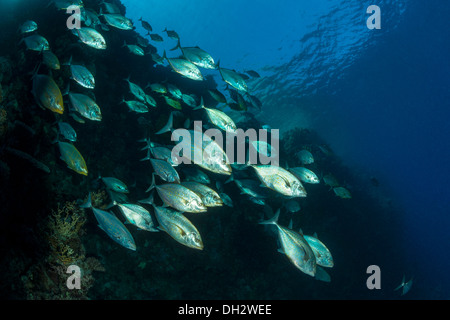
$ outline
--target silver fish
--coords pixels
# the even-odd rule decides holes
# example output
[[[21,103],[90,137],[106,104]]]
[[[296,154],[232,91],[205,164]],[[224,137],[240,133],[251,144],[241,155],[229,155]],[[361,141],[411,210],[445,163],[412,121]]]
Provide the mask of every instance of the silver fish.
[[[279,209],[276,214],[272,218],[265,221],[260,222],[260,224],[274,224],[278,230],[278,234],[282,249],[280,252],[284,253],[289,259],[298,269],[307,274],[314,277],[316,272],[316,259],[314,254],[311,248],[308,243],[302,235],[287,228],[280,226],[277,221],[280,213]]]
[[[148,32],[152,32],[152,28],[150,24],[146,21],[142,19],[142,17],[139,19],[137,20],[142,22],[141,23],[142,27],[148,31]]]
[[[69,92],[69,97],[72,107],[77,111],[84,117],[90,120],[97,121],[101,121],[102,117],[100,108],[94,100],[88,96],[83,94]]]
[[[233,207],[233,204],[232,200],[227,194],[223,193],[219,193],[219,195],[222,200],[224,204],[230,207]]]
[[[331,253],[327,247],[316,237],[318,236],[313,236],[303,235],[304,239],[307,241],[313,252],[316,258],[316,263],[321,266],[330,268],[334,266],[334,262]]]
[[[203,96],[201,99],[201,103],[200,108],[201,108],[205,109],[209,118],[212,123],[221,129],[227,132],[234,133],[236,133],[237,127],[233,120],[226,114],[224,112],[217,109],[209,108],[205,107],[203,101]]]
[[[296,168],[291,168],[288,170],[292,173],[303,182],[312,184],[316,184],[320,183],[320,181],[316,174],[312,171],[306,168],[302,167],[294,167]]]
[[[38,26],[36,22],[30,20],[26,20],[20,27],[20,32],[23,34],[32,32],[37,30],[38,28]]]
[[[48,42],[47,39],[42,36],[35,34],[24,38],[19,42],[25,42],[27,49],[35,51],[39,51],[50,50],[50,47]]]
[[[132,21],[124,16],[120,14],[116,13],[112,13],[108,14],[103,14],[104,17],[107,24],[113,27],[123,30],[132,30],[134,27]]]
[[[196,193],[185,187],[179,184],[165,184],[157,186],[154,182],[154,176],[153,174],[152,184],[149,189],[156,188],[157,192],[164,203],[168,206],[170,206],[179,211],[184,212],[192,212],[196,213],[201,212],[205,212],[207,209],[203,203],[201,199]]]
[[[332,189],[336,195],[337,196],[344,199],[351,199],[352,197],[350,191],[343,187],[336,187]]]
[[[269,195],[266,191],[267,189],[262,188],[258,182],[254,180],[250,179],[236,179],[232,178],[240,190],[242,195],[243,194],[250,196],[250,197],[259,199],[263,198],[267,198]]]
[[[302,164],[306,165],[307,164],[312,164],[314,161],[313,155],[307,150],[303,149],[297,153],[297,155]]]
[[[151,216],[149,211],[148,211],[143,207],[139,205],[130,203],[118,203],[114,202],[115,205],[118,205],[123,215],[124,215],[128,222],[134,225],[143,230],[154,232],[159,231],[155,227]]]
[[[217,101],[220,103],[225,103],[226,105],[227,101],[226,98],[221,92],[216,89],[211,89],[207,91],[209,92],[209,94]]]
[[[165,51],[164,50],[163,58],[166,59],[174,71],[188,78],[193,80],[200,81],[204,80],[204,79],[200,71],[196,65],[189,61],[185,59],[177,58],[167,58]]]
[[[76,132],[69,123],[63,122],[58,122],[59,132],[61,134],[65,137],[64,138],[72,142],[76,142],[77,138],[77,136]]]
[[[220,145],[214,140],[205,134],[204,133],[201,146],[192,141],[191,145],[191,153],[184,156],[191,160],[190,161],[203,168],[209,171],[221,174],[227,175],[231,175],[232,171],[231,165],[227,155]],[[196,134],[191,130],[189,130],[191,136],[193,141]]]
[[[145,55],[144,51],[140,46],[136,45],[128,44],[124,41],[124,43],[123,47],[127,47],[130,52],[131,53],[132,53],[139,56],[143,56]]]
[[[300,181],[292,174],[283,168],[277,166],[267,165],[250,165],[255,169],[258,176],[262,183],[269,188],[274,190],[284,195],[292,197],[306,197],[306,191]]]
[[[157,102],[156,101],[152,96],[145,94],[145,103],[153,107],[156,107],[157,106]]]
[[[107,188],[113,190],[114,192],[125,193],[129,193],[129,191],[125,183],[118,179],[113,177],[101,177],[101,179],[105,184]]]
[[[214,60],[211,55],[197,46],[195,47],[181,47],[180,42],[178,38],[178,43],[176,47],[170,50],[175,50],[178,48],[180,48],[185,58],[197,66],[208,69],[216,69],[216,66]]]
[[[71,74],[72,79],[74,80],[83,87],[90,89],[94,89],[95,87],[95,79],[91,72],[85,67],[81,65],[71,64],[71,62],[69,62]]]
[[[232,70],[219,67],[219,63],[218,61],[217,66],[218,67],[223,80],[231,86],[236,89],[240,91],[247,92],[248,88],[246,83],[242,76],[240,75],[236,72]]]
[[[103,50],[107,48],[106,42],[102,35],[99,32],[92,28],[87,27],[83,27],[79,29],[74,29],[74,34],[78,36],[80,40],[80,41],[93,48]]]
[[[147,32],[148,37],[149,35],[151,39],[156,42],[163,42],[163,38],[159,35],[155,33],[152,34],[148,33]]]
[[[131,234],[123,224],[116,216],[111,213],[92,207],[91,199],[91,195],[89,194],[88,202],[80,207],[87,208],[92,208],[95,216],[99,224],[98,226],[112,239],[121,245],[128,249],[135,251],[136,249],[136,245],[134,240]]]
[[[122,103],[124,103],[128,106],[130,110],[139,113],[145,113],[149,111],[147,105],[139,101],[132,101],[134,100],[128,101],[122,100]]]
[[[222,206],[223,202],[219,195],[216,191],[209,187],[203,184],[196,182],[190,182],[187,181],[180,183],[184,186],[198,194],[202,200],[205,206],[208,207]]]
[[[183,171],[185,178],[186,181],[191,181],[206,184],[210,184],[211,182],[210,178],[203,172],[200,170],[194,167],[185,167]]]
[[[177,99],[181,99],[182,97],[182,92],[174,85],[169,83],[168,85],[167,83],[167,89],[170,94],[175,98]]]
[[[265,156],[269,156],[273,157],[277,154],[277,150],[268,143],[264,141],[257,141],[253,140],[252,142],[251,140],[251,145],[255,148],[257,152]]]
[[[167,30],[167,28],[166,28],[162,31],[165,32],[166,32],[168,37],[175,40],[179,40],[179,35],[173,30]]]
[[[170,208],[158,207],[154,206],[155,211],[155,215],[158,222],[160,224],[158,228],[166,232],[174,239],[180,243],[191,248],[202,250],[204,246],[199,232],[193,224],[181,213],[177,211]]]
[[[154,169],[156,174],[161,177],[164,181],[169,182],[173,182],[180,183],[180,179],[178,174],[176,170],[167,161],[156,159],[150,159],[150,161]]]
[[[186,94],[182,94],[182,101],[189,106],[193,108],[197,107],[197,105],[195,99],[190,95]]]
[[[324,183],[333,188],[334,187],[338,187],[339,185],[339,183],[335,177],[331,174],[326,174],[328,175],[324,175],[323,178]]]
[[[123,79],[128,82],[130,91],[139,101],[144,102],[145,102],[145,95],[146,95],[143,89],[138,85],[130,81],[128,77],[127,79]]]
[[[44,50],[46,51],[42,51],[43,59],[43,63],[48,67],[54,70],[59,70],[60,68],[60,64],[59,60],[55,54],[49,50]]]

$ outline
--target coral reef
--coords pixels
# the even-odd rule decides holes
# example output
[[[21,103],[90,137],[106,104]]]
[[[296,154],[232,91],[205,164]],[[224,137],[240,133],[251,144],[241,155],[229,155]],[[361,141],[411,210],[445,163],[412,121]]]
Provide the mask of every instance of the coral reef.
[[[49,251],[46,258],[43,262],[33,265],[21,279],[28,299],[50,299],[55,300],[88,299],[88,293],[94,282],[93,271],[104,271],[103,267],[98,259],[93,257],[86,257],[85,250],[81,240],[84,233],[84,227],[86,220],[84,209],[79,208],[74,200],[71,202],[67,202],[63,205],[58,205],[57,209],[52,211],[42,231],[45,235],[48,243]],[[67,280],[70,275],[67,270],[70,265],[74,265],[79,267],[81,271],[80,282],[80,289],[69,289],[67,285]]]

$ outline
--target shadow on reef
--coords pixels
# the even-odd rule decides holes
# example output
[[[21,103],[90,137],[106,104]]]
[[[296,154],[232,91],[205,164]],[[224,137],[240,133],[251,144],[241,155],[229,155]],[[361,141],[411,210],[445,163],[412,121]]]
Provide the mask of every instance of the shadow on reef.
[[[330,271],[331,283],[318,281],[302,273],[277,251],[277,240],[273,227],[257,224],[264,216],[263,206],[250,202],[232,183],[224,184],[224,190],[233,200],[234,206],[212,208],[205,214],[185,213],[201,233],[205,248],[201,252],[182,246],[163,232],[151,233],[131,229],[138,248],[135,252],[121,247],[100,230],[90,209],[81,209],[74,203],[92,191],[97,208],[105,208],[111,201],[96,179],[99,175],[119,177],[131,186],[130,199],[134,201],[148,197],[144,192],[151,183],[150,165],[139,160],[144,157],[138,140],[150,136],[152,142],[166,143],[171,134],[154,135],[166,122],[170,112],[161,96],[155,96],[158,106],[143,116],[128,111],[126,105],[119,102],[129,94],[125,78],[140,84],[168,82],[175,84],[183,92],[208,97],[207,89],[214,89],[216,84],[210,79],[201,83],[182,78],[167,67],[156,65],[149,54],[141,58],[131,55],[121,44],[134,42],[134,31],[111,30],[103,33],[108,45],[108,50],[98,50],[80,45],[66,26],[67,15],[38,1],[29,1],[25,9],[11,12],[7,21],[2,22],[2,42],[10,45],[0,47],[0,199],[2,206],[0,218],[1,292],[5,299],[345,299],[396,298],[392,290],[367,290],[367,266],[377,263],[383,271],[383,281],[398,282],[399,272],[395,266],[402,266],[401,250],[397,247],[395,231],[398,227],[395,210],[369,192],[376,186],[354,175],[332,152],[314,132],[302,129],[291,130],[282,137],[280,145],[281,166],[300,166],[296,153],[305,148],[317,155],[315,163],[309,168],[323,174],[331,173],[351,191],[352,199],[338,198],[326,184],[307,185],[308,197],[299,200],[301,211],[291,215],[283,206],[285,200],[272,191],[268,204],[273,210],[282,207],[280,225],[287,226],[292,218],[294,230],[302,229],[305,234],[317,233],[333,254],[335,265]],[[26,50],[16,29],[27,19],[35,20],[39,26],[39,33],[46,36],[55,55],[63,62],[73,58],[83,63],[94,75],[96,80],[95,97],[102,110],[102,122],[72,123],[78,134],[76,145],[85,158],[89,173],[88,178],[69,170],[61,160],[58,148],[53,142],[56,137],[55,119],[69,119],[67,114],[59,116],[38,107],[31,93],[32,85],[31,73],[41,60],[39,53]],[[69,264],[76,264],[83,268],[82,290],[69,292],[65,285],[66,276],[65,270]],[[66,87],[69,77],[67,66],[53,71],[52,75],[61,90]],[[174,127],[181,127],[186,117],[195,118],[195,110],[183,108],[183,117],[175,116]],[[248,113],[249,119],[238,124],[243,128],[260,127],[259,123]],[[98,8],[100,1],[84,0],[86,7]],[[242,174],[255,177],[253,170],[245,169]],[[42,66],[39,73],[47,72],[46,66]],[[205,97],[205,103],[213,103]],[[212,173],[212,178],[221,180]]]

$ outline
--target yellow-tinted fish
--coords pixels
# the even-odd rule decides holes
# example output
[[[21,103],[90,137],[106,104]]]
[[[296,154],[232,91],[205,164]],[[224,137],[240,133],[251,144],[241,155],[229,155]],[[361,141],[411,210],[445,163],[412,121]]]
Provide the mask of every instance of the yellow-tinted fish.
[[[87,176],[88,174],[88,170],[84,159],[81,154],[72,144],[60,141],[58,143],[61,155],[61,159],[65,162],[69,168],[80,174]]]
[[[177,101],[166,96],[164,96],[166,103],[175,109],[180,110],[182,109],[180,102]]]
[[[44,107],[56,113],[63,114],[64,110],[63,98],[61,92],[59,88],[53,79],[49,76],[45,75],[35,74],[33,77],[33,87],[32,92],[38,105],[44,108]]]

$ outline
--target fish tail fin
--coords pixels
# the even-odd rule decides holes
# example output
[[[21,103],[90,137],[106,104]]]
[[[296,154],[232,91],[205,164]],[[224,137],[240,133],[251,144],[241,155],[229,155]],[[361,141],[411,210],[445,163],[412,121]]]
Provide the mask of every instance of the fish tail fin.
[[[88,198],[86,202],[78,206],[81,208],[91,208],[92,206],[91,195],[90,191],[88,197]]]
[[[153,145],[150,139],[150,137],[146,138],[145,138],[141,140],[138,140],[138,142],[145,142],[146,144],[146,146],[141,149],[141,151],[143,150],[150,149],[152,146]]]
[[[119,204],[114,200],[112,200],[110,204],[104,209],[107,210],[108,210],[113,207]]]
[[[142,200],[138,200],[139,203],[144,203],[152,205],[154,205],[154,199],[153,194],[155,193],[151,192],[150,196],[147,198]]]
[[[172,51],[179,49],[180,48],[181,48],[180,38],[179,40],[178,38],[177,43],[177,45],[173,48],[169,50]]]
[[[205,108],[203,97],[204,96],[201,96],[201,100],[199,105],[193,108],[193,110],[197,110]]]
[[[155,188],[156,184],[155,186],[155,176],[153,172],[152,176],[152,180],[151,184],[147,190],[145,191],[148,192]]]
[[[173,131],[173,112],[171,112],[169,116],[168,122],[166,124],[162,129],[155,133],[156,134],[160,134]]]
[[[269,220],[265,220],[258,223],[260,224],[271,224],[278,225],[277,222],[280,214],[280,210],[279,208],[273,217],[268,219]]]
[[[150,154],[150,149],[149,147],[147,154],[145,158],[140,159],[140,161],[144,161],[149,160],[151,159]]]
[[[130,82],[131,75],[128,75],[128,77],[123,79],[125,81]]]
[[[405,283],[405,276],[403,275],[402,281],[400,285],[396,288],[393,290],[395,291],[403,287],[404,287]]]

